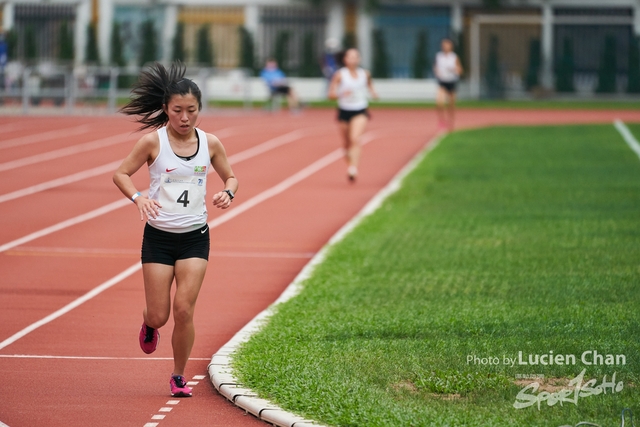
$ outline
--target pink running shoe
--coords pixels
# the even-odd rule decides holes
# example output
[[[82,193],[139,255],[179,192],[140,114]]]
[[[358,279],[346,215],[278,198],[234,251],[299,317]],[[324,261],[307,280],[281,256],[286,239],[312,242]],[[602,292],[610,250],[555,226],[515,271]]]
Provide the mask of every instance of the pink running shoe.
[[[139,335],[139,340],[140,346],[143,352],[147,354],[153,353],[156,349],[158,345],[159,341],[159,333],[156,329],[149,327],[143,323]]]
[[[174,397],[192,397],[192,389],[187,386],[185,379],[182,375],[172,375],[170,382],[171,394]]]

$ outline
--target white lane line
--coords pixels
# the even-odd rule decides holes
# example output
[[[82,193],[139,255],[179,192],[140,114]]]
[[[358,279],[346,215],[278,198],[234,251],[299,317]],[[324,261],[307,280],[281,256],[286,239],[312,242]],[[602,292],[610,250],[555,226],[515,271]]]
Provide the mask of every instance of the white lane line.
[[[16,354],[0,354],[0,358],[15,359],[50,359],[57,360],[55,359],[66,360],[116,360],[135,361],[139,360],[144,361],[170,361],[175,360],[171,357],[120,357],[98,356],[74,356],[52,355],[38,355]],[[194,361],[209,361],[211,358],[206,358],[190,357],[189,360]]]
[[[137,263],[93,289],[60,309],[38,321],[30,325],[6,339],[0,343],[0,349],[4,348],[33,331],[67,313],[87,301],[140,270],[141,268],[140,264]]]
[[[17,239],[4,244],[0,246],[0,253],[18,246],[61,230],[78,224],[100,216],[122,207],[131,205],[131,201],[127,199],[121,199],[91,211],[50,226]]]
[[[97,256],[104,255],[120,255],[124,256],[131,255],[140,255],[140,249],[119,249],[97,248],[56,247],[38,247],[22,246],[18,249],[7,251],[7,255],[35,254],[36,256],[40,254],[49,256],[62,255],[72,256],[75,255],[82,256],[93,255]],[[316,252],[259,252],[255,251],[251,252],[235,251],[210,251],[210,256],[216,257],[277,258],[310,258],[314,256]]]
[[[128,199],[121,199],[89,212],[61,222],[10,242],[0,245],[0,253],[33,240],[53,233],[88,220],[92,219],[128,205],[131,203]],[[256,156],[265,152],[263,149],[256,149],[264,144],[272,149],[301,138],[306,135],[308,131],[296,130],[269,140],[257,146],[230,156],[229,160],[231,164],[236,164],[240,162]],[[244,155],[245,151],[253,151],[251,156]],[[212,173],[213,168],[209,168],[209,173]],[[148,189],[141,192],[146,193]]]
[[[640,144],[625,124],[619,119],[614,121],[614,126],[618,131],[621,135],[630,148],[640,157]]]
[[[0,427],[9,427],[8,425],[0,421]]]
[[[297,140],[312,133],[311,129],[304,129],[293,131],[274,138],[266,142],[233,155],[229,156],[228,161],[236,163],[245,160],[286,144]]]
[[[259,204],[279,194],[340,158],[344,155],[343,149],[337,149],[321,158],[278,184],[260,193],[243,203],[238,205],[232,210],[208,222],[210,229],[216,228]],[[65,314],[130,276],[141,269],[141,263],[136,263],[112,278],[53,313],[21,330],[0,343],[0,349],[4,348],[33,331]],[[372,132],[362,138],[363,145],[378,137],[378,132]],[[127,205],[131,201],[124,200]]]
[[[129,249],[119,249],[97,248],[87,248],[65,247],[36,247],[24,246],[19,249],[19,252],[46,253],[76,254],[74,253],[82,254],[86,253],[101,254],[136,255],[139,254],[141,250]]]
[[[110,172],[114,172],[118,166],[123,162],[119,160],[114,162],[63,177],[48,181],[8,193],[0,195],[0,204],[12,200],[13,200],[47,190],[80,181]]]
[[[128,132],[92,141],[71,146],[47,152],[26,157],[3,163],[0,163],[0,172],[18,168],[38,163],[72,155],[82,153],[115,145],[130,141],[132,136],[131,132]]]
[[[159,412],[169,412],[174,408],[168,407],[161,407],[159,410]]]
[[[165,417],[165,415],[157,414],[151,417],[152,420],[163,420]]]
[[[31,123],[25,122],[22,122],[18,123],[13,123],[9,124],[3,123],[2,126],[2,131],[5,132],[12,132],[26,128],[31,126]]]
[[[28,187],[8,193],[0,195],[0,203],[26,196],[42,191],[58,187],[113,171],[119,166],[122,160],[118,160],[111,163],[100,166],[70,175]],[[127,141],[132,133],[127,133],[85,144],[67,148],[10,162],[0,164],[0,171],[24,166],[41,161],[48,160],[55,158],[104,147]],[[234,133],[229,127],[219,130],[218,134],[230,135]],[[41,155],[49,158],[40,159]]]
[[[90,125],[82,125],[80,126],[50,131],[15,138],[0,142],[0,149],[26,145],[45,141],[53,139],[71,136],[86,133],[90,131],[91,127]]]

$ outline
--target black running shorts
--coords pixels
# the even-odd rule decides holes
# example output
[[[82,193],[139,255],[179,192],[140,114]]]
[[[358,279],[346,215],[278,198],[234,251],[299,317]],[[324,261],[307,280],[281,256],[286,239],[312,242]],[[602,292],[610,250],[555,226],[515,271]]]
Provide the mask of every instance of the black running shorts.
[[[363,114],[367,116],[367,117],[371,117],[367,109],[365,108],[366,109],[356,110],[348,110],[338,109],[338,121],[349,122],[350,122],[353,117]]]
[[[184,233],[173,233],[160,230],[153,227],[147,223],[144,230],[141,255],[141,259],[142,263],[157,263],[174,266],[177,260],[192,258],[200,258],[208,260],[210,245],[210,241],[209,228],[206,224],[200,229]]]
[[[438,81],[439,86],[443,88],[447,93],[451,94],[455,93],[456,89],[457,82],[454,81],[450,82]]]

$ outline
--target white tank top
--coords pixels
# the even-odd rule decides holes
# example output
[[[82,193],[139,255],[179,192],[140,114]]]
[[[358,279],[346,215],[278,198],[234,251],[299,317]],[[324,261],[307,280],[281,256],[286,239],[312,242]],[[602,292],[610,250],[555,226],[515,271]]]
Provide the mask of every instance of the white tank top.
[[[344,67],[338,71],[340,74],[340,85],[338,91],[338,107],[343,110],[356,111],[364,109],[368,107],[367,92],[367,73],[361,68],[356,69],[357,77],[354,78],[351,74],[348,68]]]
[[[150,225],[161,230],[174,233],[182,233],[192,231],[201,227],[207,222],[206,198],[206,182],[208,169],[211,162],[206,134],[197,128],[198,146],[196,155],[188,161],[177,156],[173,151],[169,142],[166,126],[157,130],[159,138],[159,153],[154,162],[149,166],[150,180],[149,198],[158,201],[161,205],[157,218],[147,221]]]
[[[453,52],[446,53],[442,52],[438,52],[436,55],[435,70],[436,68],[436,77],[439,81],[446,82],[456,82],[459,78],[457,67],[457,55]]]

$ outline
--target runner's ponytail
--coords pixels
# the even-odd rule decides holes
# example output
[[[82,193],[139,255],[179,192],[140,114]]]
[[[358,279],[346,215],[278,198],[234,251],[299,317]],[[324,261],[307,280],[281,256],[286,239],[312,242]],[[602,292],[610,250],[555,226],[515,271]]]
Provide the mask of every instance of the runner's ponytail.
[[[142,124],[139,130],[160,128],[168,122],[168,117],[163,109],[169,102],[173,95],[185,95],[190,93],[197,98],[199,109],[202,108],[200,88],[191,80],[184,78],[186,68],[182,62],[173,62],[168,70],[160,63],[155,63],[147,69],[142,71],[138,81],[132,89],[132,100],[120,110],[123,114],[140,116],[135,120]]]

